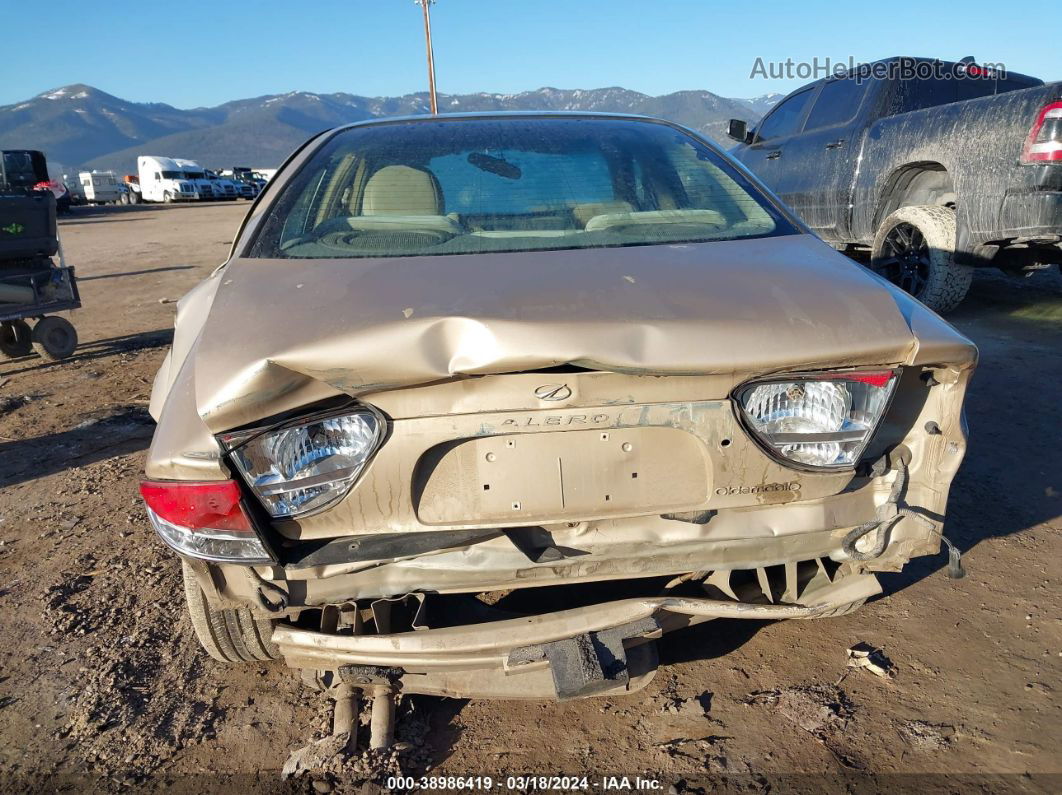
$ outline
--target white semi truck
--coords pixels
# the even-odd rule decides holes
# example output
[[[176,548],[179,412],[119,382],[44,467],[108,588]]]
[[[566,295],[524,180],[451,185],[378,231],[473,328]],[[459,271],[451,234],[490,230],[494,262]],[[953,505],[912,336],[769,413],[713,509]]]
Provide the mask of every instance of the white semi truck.
[[[173,158],[150,156],[139,156],[137,162],[141,199],[150,202],[169,202],[196,200],[199,196],[195,184],[185,177],[184,170]]]
[[[235,182],[237,186],[244,198],[253,199],[259,194],[267,182],[254,176],[249,167],[231,167],[233,168],[224,169],[219,172],[223,177],[230,179]]]
[[[193,184],[197,193],[198,197],[201,201],[208,201],[214,199],[215,195],[211,181],[206,176],[202,167],[194,161],[186,159],[176,158],[173,160],[181,170],[185,179]]]
[[[199,194],[201,200],[234,200],[239,197],[235,184],[228,180],[222,180],[192,160],[178,158],[174,161],[183,169],[186,179],[193,181]]]
[[[235,200],[241,197],[241,186],[233,180],[214,171],[206,168],[204,172],[206,176],[211,182],[214,189],[215,198],[220,198],[226,200]]]

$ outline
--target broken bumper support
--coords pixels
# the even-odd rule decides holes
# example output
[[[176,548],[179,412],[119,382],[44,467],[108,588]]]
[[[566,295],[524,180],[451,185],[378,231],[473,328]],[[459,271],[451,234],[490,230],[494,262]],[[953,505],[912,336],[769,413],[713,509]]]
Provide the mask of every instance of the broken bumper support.
[[[330,670],[352,665],[402,669],[402,690],[464,697],[571,698],[643,687],[656,663],[642,650],[634,661],[627,658],[631,650],[665,632],[716,618],[767,620],[816,618],[831,615],[843,607],[880,593],[880,586],[872,575],[850,575],[816,591],[805,604],[763,604],[712,599],[668,596],[627,599],[530,617],[385,635],[340,635],[306,630],[279,623],[272,638],[291,667]]]

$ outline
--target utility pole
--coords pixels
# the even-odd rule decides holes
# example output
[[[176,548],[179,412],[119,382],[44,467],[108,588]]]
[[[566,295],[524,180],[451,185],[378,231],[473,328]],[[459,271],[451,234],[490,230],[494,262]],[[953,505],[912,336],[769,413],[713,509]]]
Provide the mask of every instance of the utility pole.
[[[427,59],[430,100],[430,107],[432,115],[437,115],[438,111],[435,80],[435,74],[431,33],[429,6],[435,2],[435,0],[413,0],[416,4],[421,6],[423,13]]]

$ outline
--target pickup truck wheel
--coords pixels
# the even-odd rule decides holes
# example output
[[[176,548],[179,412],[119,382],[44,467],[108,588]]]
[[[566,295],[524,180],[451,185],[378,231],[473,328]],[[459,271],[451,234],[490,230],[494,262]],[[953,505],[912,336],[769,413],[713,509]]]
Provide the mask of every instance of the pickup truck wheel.
[[[886,218],[877,231],[873,244],[870,268],[912,295],[934,311],[943,314],[956,308],[968,292],[972,278],[972,268],[954,263],[956,232],[956,218],[954,209],[935,205],[903,207]]]
[[[276,660],[280,658],[279,650],[271,641],[273,623],[270,619],[257,618],[249,608],[211,610],[193,572],[186,562],[182,560],[182,570],[186,601],[193,628],[202,646],[212,658],[221,662],[234,663]]]

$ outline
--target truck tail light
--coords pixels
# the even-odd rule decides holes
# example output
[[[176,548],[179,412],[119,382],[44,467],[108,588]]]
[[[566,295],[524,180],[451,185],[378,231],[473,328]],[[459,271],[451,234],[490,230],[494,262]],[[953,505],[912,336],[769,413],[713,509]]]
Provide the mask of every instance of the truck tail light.
[[[890,401],[896,381],[896,373],[891,370],[786,374],[752,383],[741,388],[736,394],[745,426],[768,453],[784,461],[815,468],[842,469],[854,466],[868,444]]]
[[[175,481],[142,481],[140,488],[152,525],[163,541],[182,554],[213,561],[250,564],[268,562],[272,559],[255,530],[249,515],[242,504],[240,487],[234,480],[201,482]]]
[[[1062,163],[1062,102],[1053,102],[1046,105],[1040,110],[1024,144],[1020,159],[1022,164],[1051,163],[1055,162]]]

